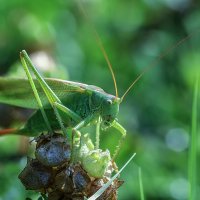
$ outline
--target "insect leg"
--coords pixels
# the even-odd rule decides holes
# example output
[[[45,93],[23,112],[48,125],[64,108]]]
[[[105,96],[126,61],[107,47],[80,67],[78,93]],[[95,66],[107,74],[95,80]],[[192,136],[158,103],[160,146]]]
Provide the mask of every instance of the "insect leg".
[[[73,150],[74,145],[76,141],[74,140],[76,139],[75,136],[77,137],[78,136],[80,140],[80,144],[81,142],[81,138],[79,133],[81,133],[77,130],[85,126],[91,122],[91,121],[94,117],[94,115],[91,115],[87,117],[81,121],[73,128],[69,129],[70,133],[71,131],[72,137],[72,161],[74,158],[74,154],[75,152]]]
[[[100,138],[100,120],[101,120],[99,116],[96,126],[96,138],[95,149],[98,149],[99,148]]]
[[[83,120],[82,119],[82,118],[74,112],[65,106],[59,103],[55,102],[54,105],[56,108],[62,112],[70,117],[75,121],[78,123]],[[68,135],[73,136],[69,138],[72,138],[72,150],[73,148],[75,136],[79,136],[77,132],[78,131],[73,130],[73,128],[68,128],[67,133],[68,131]]]
[[[91,114],[93,115],[90,115],[77,124],[73,129],[77,130],[85,126],[91,122],[95,117],[95,115]]]
[[[95,115],[91,115],[87,117],[81,121],[73,128],[72,129],[72,133],[76,134],[77,131],[78,133],[78,130],[90,123],[95,117]]]
[[[84,119],[83,119],[80,121],[79,122],[75,127],[69,129],[69,131],[73,132],[72,133],[72,137],[75,137],[73,136],[77,135],[78,130],[83,127],[90,123],[93,118],[94,120],[94,115],[91,115],[89,116]]]
[[[21,53],[20,51],[20,56],[23,63],[27,66],[26,68],[26,72],[28,72],[30,74],[28,67],[30,67],[30,68],[34,74],[36,78],[40,84],[46,95],[49,101],[49,102],[54,110],[54,112],[56,116],[62,130],[65,135],[67,135],[67,133],[62,121],[62,119],[57,109],[54,105],[55,102],[62,104],[60,100],[56,95],[51,89],[39,73],[33,64],[25,50],[24,49]]]
[[[122,145],[126,135],[126,130],[115,120],[112,125],[112,127],[113,127],[119,131],[122,135],[117,146],[115,151],[112,157],[113,162],[114,161],[119,152],[120,149]]]
[[[70,117],[75,121],[78,123],[75,127],[76,128],[69,128],[67,129],[68,135],[71,135],[72,141],[71,140],[72,154],[71,158],[73,161],[76,152],[74,150],[74,145],[76,145],[77,140],[81,142],[81,136],[79,131],[77,130],[81,128],[90,122],[93,117],[93,115],[88,117],[87,118],[83,120],[81,117],[71,110],[65,106],[59,103],[55,102],[54,104],[56,108],[64,113]]]
[[[22,56],[21,59],[22,65],[27,76],[33,91],[35,97],[38,104],[39,108],[40,109],[45,122],[47,126],[49,132],[53,132],[49,122],[43,106],[40,98],[36,87],[33,80],[28,68],[28,67],[24,58]]]
[[[59,103],[55,102],[54,104],[56,108],[57,108],[61,111],[66,114],[70,117],[75,121],[78,123],[78,122],[82,121],[82,118],[74,112],[65,106]]]
[[[23,52],[20,52],[20,57],[25,61],[23,62],[27,63],[27,66],[28,67],[31,69],[34,74],[36,78],[40,84],[46,95],[49,100],[50,104],[52,104],[54,102],[58,102],[62,103],[61,102],[60,100],[56,95],[51,89],[40,74],[39,73],[33,64],[25,50],[21,51]],[[29,72],[29,70],[27,67],[27,69]]]

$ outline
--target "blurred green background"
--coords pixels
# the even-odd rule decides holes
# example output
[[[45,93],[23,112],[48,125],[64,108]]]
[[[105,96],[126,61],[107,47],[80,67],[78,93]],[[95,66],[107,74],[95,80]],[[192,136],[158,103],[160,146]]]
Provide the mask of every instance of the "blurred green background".
[[[160,55],[190,33],[194,34],[180,46],[171,51],[152,68],[148,71],[125,98],[120,108],[119,121],[127,130],[127,136],[116,162],[120,168],[134,152],[138,153],[133,162],[122,172],[121,177],[125,182],[119,190],[119,200],[139,199],[138,165],[142,170],[142,175],[146,199],[168,199],[183,200],[188,198],[188,151],[190,144],[191,112],[194,80],[200,69],[200,13],[200,2],[189,0],[111,0],[86,0],[81,2],[100,37],[115,71],[120,97],[136,77]],[[24,73],[19,60],[19,52],[25,48],[41,72],[45,76],[71,80],[99,86],[109,93],[114,94],[113,82],[105,60],[91,29],[76,1],[54,0],[50,1],[0,0],[0,76],[7,76],[24,77]],[[25,191],[17,176],[25,165],[27,152],[29,147],[28,140],[18,136],[0,137],[0,200],[21,200],[27,197],[37,198],[37,194]],[[0,128],[16,127],[25,122],[31,111],[0,104]],[[113,153],[120,135],[111,128],[101,135],[101,147],[104,149],[109,148]],[[199,176],[197,176],[198,186],[197,188],[200,196],[200,184]],[[199,157],[200,145],[198,145],[198,159]]]

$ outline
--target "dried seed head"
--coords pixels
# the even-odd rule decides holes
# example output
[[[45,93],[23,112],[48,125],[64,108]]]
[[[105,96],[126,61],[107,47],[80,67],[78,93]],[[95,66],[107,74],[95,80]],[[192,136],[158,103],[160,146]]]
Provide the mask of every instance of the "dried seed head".
[[[48,166],[55,167],[63,164],[64,163],[69,161],[71,156],[71,154],[70,145],[67,143],[66,138],[59,134],[54,134],[53,136],[45,137],[44,136],[40,138],[39,139],[37,143],[35,154],[36,157],[43,165]]]
[[[82,136],[81,140],[76,143],[73,147],[73,158],[71,161],[71,149],[64,136],[59,134],[55,134],[53,135],[42,135],[35,139],[37,143],[35,152],[36,158],[29,161],[24,169],[19,176],[21,181],[28,190],[35,190],[41,192],[49,200],[82,200],[91,196],[107,182],[108,182],[114,169],[109,150],[103,151],[100,149],[94,149],[94,146],[91,140],[87,134]],[[117,178],[97,200],[117,200],[117,188],[122,184]]]
[[[72,168],[70,167],[65,170],[62,170],[61,172],[56,175],[55,180],[55,189],[62,192],[63,193],[73,193],[73,189],[74,187],[72,179]]]
[[[41,164],[38,160],[34,159],[29,159],[26,166],[23,170],[18,176],[21,181],[27,190],[43,190],[47,188],[50,184],[51,183],[53,178],[53,174],[52,169]]]
[[[71,197],[71,194],[66,194],[62,192],[58,191],[54,191],[48,194],[48,200],[70,200],[73,199],[69,197]]]
[[[96,199],[99,200],[117,200],[117,190],[124,182],[118,179],[115,179],[113,182],[102,195],[98,198]],[[90,189],[91,194],[90,192],[89,196],[92,196],[95,192],[96,194],[97,190],[101,188],[108,180],[109,179],[105,178],[103,179],[96,179],[93,183]]]
[[[73,176],[73,182],[76,189],[78,191],[82,192],[86,190],[90,184],[91,183],[91,179],[90,178],[86,172],[82,167],[77,165],[76,167],[75,165]]]

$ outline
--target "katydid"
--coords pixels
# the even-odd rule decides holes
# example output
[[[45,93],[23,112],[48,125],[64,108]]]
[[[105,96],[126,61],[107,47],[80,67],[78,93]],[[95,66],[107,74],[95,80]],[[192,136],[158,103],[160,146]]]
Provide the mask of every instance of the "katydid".
[[[0,102],[25,108],[38,109],[28,120],[26,124],[21,129],[11,129],[8,131],[3,130],[0,134],[6,134],[10,133],[15,134],[31,136],[35,136],[48,130],[49,132],[61,129],[66,134],[66,128],[70,127],[77,130],[91,123],[100,123],[103,130],[111,126],[115,128],[122,134],[122,138],[124,138],[126,134],[125,129],[115,120],[119,111],[120,98],[116,96],[108,94],[98,87],[92,85],[88,85],[76,82],[53,79],[43,79],[37,70],[33,65],[25,50],[20,53],[22,64],[27,75],[28,79],[16,79],[0,78]],[[31,77],[30,70],[35,74],[36,80]]]
[[[16,79],[0,78],[0,103],[18,106],[26,108],[36,109],[36,112],[31,116],[23,127],[19,129],[8,129],[0,131],[0,135],[11,134],[16,134],[30,136],[36,136],[43,132],[47,131],[50,132],[61,129],[66,134],[66,128],[73,128],[75,131],[94,122],[97,126],[97,134],[99,131],[99,127],[105,129],[111,126],[115,128],[122,134],[122,138],[119,143],[121,143],[126,134],[126,130],[117,122],[117,115],[119,111],[119,105],[130,90],[139,79],[160,60],[194,34],[189,35],[181,40],[179,42],[168,49],[154,62],[145,69],[135,80],[126,91],[123,96],[119,99],[115,77],[109,60],[98,35],[96,34],[97,40],[106,60],[112,75],[115,87],[115,95],[108,94],[102,89],[98,87],[81,83],[56,79],[43,79],[37,70],[33,65],[27,54],[24,50],[20,54],[23,67],[26,72],[28,79]],[[30,70],[34,73],[36,80],[31,77]],[[117,152],[119,149],[118,145]]]

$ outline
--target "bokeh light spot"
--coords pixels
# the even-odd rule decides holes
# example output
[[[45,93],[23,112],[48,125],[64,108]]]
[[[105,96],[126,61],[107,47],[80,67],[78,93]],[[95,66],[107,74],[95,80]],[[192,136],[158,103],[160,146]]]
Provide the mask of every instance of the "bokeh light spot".
[[[179,152],[183,151],[188,147],[189,139],[188,133],[183,129],[179,128],[177,128],[173,129],[169,130],[169,131],[166,135],[166,143],[169,149],[173,150],[177,152]]]

